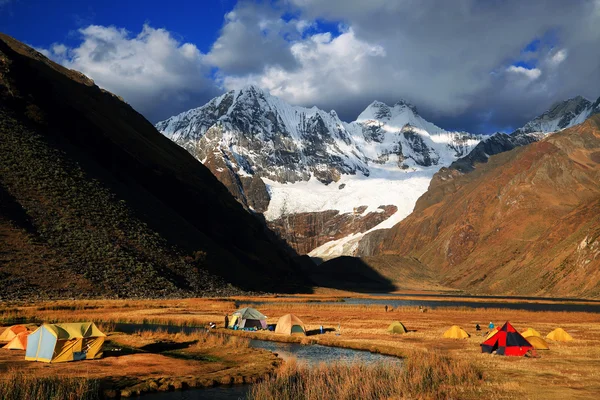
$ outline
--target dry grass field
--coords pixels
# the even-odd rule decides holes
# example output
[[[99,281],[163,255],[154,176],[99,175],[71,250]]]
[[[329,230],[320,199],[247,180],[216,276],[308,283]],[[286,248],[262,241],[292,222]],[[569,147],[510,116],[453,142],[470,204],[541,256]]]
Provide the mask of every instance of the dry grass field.
[[[256,308],[269,317],[267,322],[273,325],[282,314],[293,313],[304,321],[307,330],[314,334],[307,337],[287,337],[268,332],[245,332],[217,329],[218,333],[279,341],[294,341],[359,349],[416,359],[424,354],[433,353],[449,358],[460,368],[472,366],[483,372],[483,378],[475,389],[457,397],[515,398],[547,399],[552,398],[587,399],[600,397],[600,315],[594,313],[572,312],[536,312],[504,309],[448,308],[429,309],[422,313],[418,307],[400,307],[387,312],[382,305],[352,305],[343,303],[321,304],[337,300],[338,293],[329,292],[316,295],[291,298],[278,297],[168,300],[60,301],[31,304],[5,304],[0,310],[0,323],[19,318],[40,321],[70,321],[93,320],[110,328],[110,322],[130,322],[204,326],[212,321],[222,327],[224,314],[233,312],[237,308],[256,303]],[[562,327],[573,336],[574,341],[565,343],[549,341],[550,351],[537,350],[538,357],[505,357],[482,354],[479,345],[483,340],[482,333],[475,333],[475,324],[479,323],[485,332],[489,320],[499,325],[509,320],[519,332],[531,327],[544,335],[557,327]],[[113,369],[115,361],[108,358],[95,362],[70,363],[70,368],[97,369]],[[444,339],[441,334],[455,323],[471,333],[471,337],[463,340]],[[158,340],[150,338],[114,334],[111,339],[129,346],[143,345],[144,340]],[[410,332],[402,335],[390,335],[385,329],[393,321],[402,321]],[[231,343],[230,347],[218,346],[224,359],[230,354],[253,349],[243,349],[243,342]],[[11,360],[6,358],[6,351],[1,351],[0,368],[6,369]],[[189,373],[199,379],[211,370],[201,370]],[[38,364],[22,362],[30,369],[39,369]],[[317,333],[321,325],[329,330],[323,334]],[[164,371],[173,369],[158,365]]]

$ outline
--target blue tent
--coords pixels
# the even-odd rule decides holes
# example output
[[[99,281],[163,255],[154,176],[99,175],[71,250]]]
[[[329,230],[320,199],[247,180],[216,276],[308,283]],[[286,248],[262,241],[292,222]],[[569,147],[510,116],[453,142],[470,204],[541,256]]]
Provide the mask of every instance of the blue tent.
[[[102,346],[104,342],[105,336],[91,321],[86,323],[44,324],[28,336],[25,359],[31,361],[39,361],[51,363],[73,361],[88,359],[100,358],[102,354]]]

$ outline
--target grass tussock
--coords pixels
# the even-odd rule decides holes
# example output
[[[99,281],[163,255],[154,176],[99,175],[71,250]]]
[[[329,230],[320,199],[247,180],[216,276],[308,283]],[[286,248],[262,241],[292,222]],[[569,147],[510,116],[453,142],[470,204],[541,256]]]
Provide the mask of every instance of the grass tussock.
[[[0,378],[0,399],[9,400],[25,400],[36,399],[59,400],[95,400],[100,399],[100,394],[99,385],[97,381],[81,377],[38,377],[30,375],[15,370],[11,370]]]
[[[141,331],[137,334],[144,340],[164,341],[187,342],[194,342],[192,348],[200,349],[213,348],[217,347],[222,348],[229,348],[236,349],[249,347],[249,339],[247,339],[242,337],[232,336],[217,332],[204,332],[200,331],[188,334],[183,333],[170,334],[160,329],[155,331]]]
[[[250,400],[265,400],[274,398],[288,400],[336,398],[342,399],[422,398],[429,399],[462,398],[477,391],[483,380],[483,373],[476,367],[434,352],[417,352],[407,359],[404,364],[385,364],[369,365],[360,363],[321,365],[314,367],[299,364],[292,360],[281,367],[273,377],[253,386],[249,396]]]

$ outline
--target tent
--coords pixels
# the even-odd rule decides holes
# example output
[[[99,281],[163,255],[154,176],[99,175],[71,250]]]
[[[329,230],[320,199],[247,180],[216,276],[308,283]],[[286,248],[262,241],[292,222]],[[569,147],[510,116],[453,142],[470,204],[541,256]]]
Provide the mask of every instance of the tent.
[[[514,328],[509,322],[506,322],[493,336],[486,340],[481,344],[482,352],[489,353],[496,351],[496,354],[510,356],[522,356],[528,351],[533,349],[533,346],[518,332]]]
[[[532,328],[528,328],[528,329],[522,332],[521,335],[526,338],[532,337],[542,337],[541,334]]]
[[[236,326],[239,328],[251,328],[255,327],[261,329],[267,329],[266,321],[267,317],[255,309],[250,307],[238,310],[233,313],[229,323],[229,328],[235,328]]]
[[[486,340],[490,339],[492,337],[499,331],[501,327],[495,327],[489,332],[485,339]]]
[[[98,358],[102,357],[102,347],[106,335],[99,330],[93,322],[88,322],[84,323],[44,324],[31,334],[28,338],[25,359],[31,361],[39,361],[51,363],[73,361]]]
[[[306,331],[303,322],[299,318],[291,314],[287,314],[279,318],[275,329],[275,333],[280,333],[288,335],[298,334],[301,335],[306,335]]]
[[[526,339],[535,349],[540,350],[548,350],[549,348],[548,344],[543,338],[536,336],[531,336],[526,338]]]
[[[21,332],[16,336],[7,344],[3,347],[4,349],[15,350],[25,350],[27,346],[27,337],[28,337],[30,333],[29,331],[24,331],[26,332]]]
[[[9,327],[0,334],[0,342],[9,342],[20,333],[22,332],[26,332],[29,330],[23,325],[14,325]]]
[[[546,337],[546,338],[557,341],[572,341],[573,339],[571,335],[570,335],[565,331],[561,328],[556,328],[556,329],[549,333]]]
[[[397,322],[393,322],[388,328],[387,331],[390,333],[398,333],[403,334],[408,332],[404,325],[400,322],[396,321]]]
[[[460,327],[456,325],[454,325],[446,331],[443,335],[444,338],[446,338],[461,339],[470,337],[470,334],[465,331]]]

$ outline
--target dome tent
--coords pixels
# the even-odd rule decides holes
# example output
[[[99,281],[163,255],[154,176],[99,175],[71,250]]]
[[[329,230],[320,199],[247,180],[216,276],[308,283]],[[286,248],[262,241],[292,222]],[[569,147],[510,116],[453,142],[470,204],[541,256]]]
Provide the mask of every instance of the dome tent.
[[[547,338],[556,341],[572,341],[573,339],[571,335],[561,328],[556,328],[556,329],[549,333],[546,337]]]
[[[292,314],[287,314],[279,318],[275,329],[275,333],[279,333],[283,334],[292,335],[296,334],[301,335],[306,335],[306,331],[303,322],[299,318]]]
[[[548,344],[543,338],[536,336],[529,336],[531,337],[526,337],[526,340],[537,350],[549,350],[549,348]]]
[[[73,361],[100,358],[102,355],[102,348],[106,335],[100,331],[93,322],[80,323],[44,324],[28,336],[25,359],[29,361],[38,361],[51,363]]]
[[[400,322],[396,321],[396,322],[391,323],[387,330],[390,333],[396,334],[395,333],[403,334],[408,332],[404,325]]]
[[[27,327],[23,325],[14,325],[5,329],[0,335],[0,342],[5,342],[3,343],[9,342],[16,337],[19,333],[28,331]]]
[[[542,335],[540,333],[532,328],[528,328],[528,329],[522,332],[521,335],[526,338],[534,336],[535,337],[540,337],[541,339]]]
[[[229,328],[235,329],[236,327],[241,329],[246,328],[250,328],[267,329],[267,325],[266,323],[267,317],[254,308],[246,307],[248,308],[243,308],[234,312],[229,322]]]
[[[25,350],[27,346],[27,338],[31,332],[27,331],[23,331],[25,332],[21,332],[14,337],[10,342],[3,347],[4,349],[15,350]]]
[[[463,339],[470,337],[470,334],[457,325],[455,325],[451,327],[443,334],[443,338]]]

